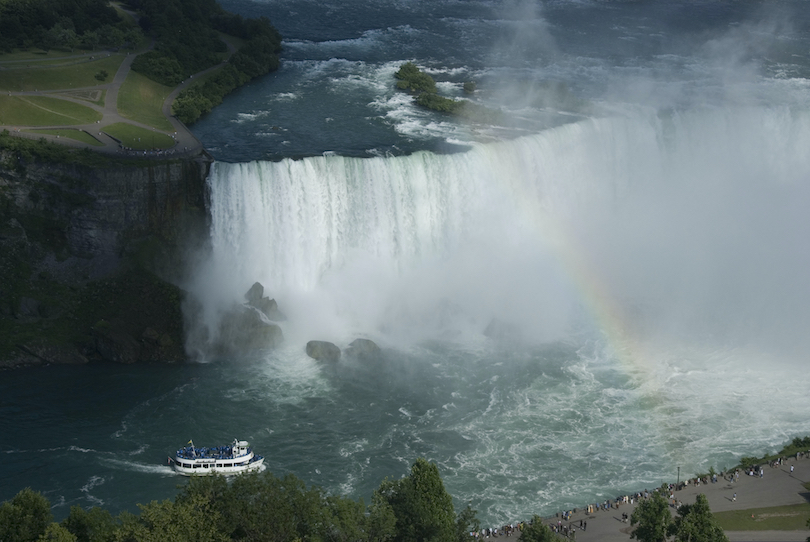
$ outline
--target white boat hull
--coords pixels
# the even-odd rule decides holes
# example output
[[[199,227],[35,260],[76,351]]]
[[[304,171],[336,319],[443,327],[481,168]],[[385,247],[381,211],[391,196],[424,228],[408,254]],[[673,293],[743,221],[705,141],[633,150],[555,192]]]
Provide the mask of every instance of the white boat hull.
[[[252,461],[242,461],[238,462],[223,460],[196,460],[192,462],[174,459],[172,461],[175,472],[185,476],[202,476],[219,474],[222,475],[232,475],[259,470],[263,467],[264,458],[260,458]]]

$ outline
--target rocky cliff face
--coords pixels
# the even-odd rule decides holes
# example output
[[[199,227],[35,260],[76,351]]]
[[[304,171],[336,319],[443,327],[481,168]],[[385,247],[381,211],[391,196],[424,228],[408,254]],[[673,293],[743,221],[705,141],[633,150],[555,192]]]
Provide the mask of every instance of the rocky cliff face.
[[[205,154],[193,159],[169,162],[115,163],[95,168],[79,165],[28,163],[21,167],[14,156],[0,154],[0,367],[60,362],[77,363],[95,359],[123,362],[140,361],[176,361],[184,359],[180,305],[183,293],[170,283],[181,279],[184,267],[182,247],[205,241],[207,211],[206,179],[212,159]]]

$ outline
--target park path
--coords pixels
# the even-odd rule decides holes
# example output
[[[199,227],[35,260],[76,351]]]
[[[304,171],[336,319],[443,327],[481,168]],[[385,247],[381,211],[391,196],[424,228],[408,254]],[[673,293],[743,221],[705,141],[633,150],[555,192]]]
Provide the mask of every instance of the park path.
[[[161,108],[163,114],[172,126],[175,133],[170,133],[175,142],[172,148],[157,152],[127,150],[122,147],[121,143],[103,130],[110,125],[123,122],[159,133],[164,133],[146,124],[121,116],[117,106],[119,92],[131,70],[131,65],[138,55],[153,49],[154,42],[146,49],[137,53],[127,54],[110,83],[78,88],[35,91],[8,92],[8,96],[46,96],[79,104],[99,112],[103,117],[95,123],[66,125],[40,126],[27,126],[23,125],[7,126],[13,135],[33,139],[43,138],[65,145],[78,148],[86,148],[107,154],[139,156],[163,158],[168,154],[175,155],[195,155],[203,151],[203,145],[182,122],[172,115],[171,110],[172,105],[177,96],[198,78],[224,66],[237,49],[227,38],[223,38],[228,48],[228,55],[221,63],[191,76],[185,81],[173,89],[164,101]],[[104,146],[94,146],[75,140],[47,134],[26,132],[28,130],[47,130],[72,129],[84,131]],[[105,91],[104,104],[100,106],[65,94],[83,91]],[[75,56],[91,59],[93,54]]]
[[[803,486],[810,481],[810,460],[806,455],[803,459],[789,458],[783,465],[772,468],[765,466],[764,477],[741,475],[734,483],[724,480],[699,486],[690,485],[674,494],[675,498],[686,504],[694,503],[696,495],[701,493],[706,495],[712,512],[772,507],[810,503],[810,491]],[[622,513],[631,515],[637,504],[625,504],[617,508],[589,513],[580,508],[569,520],[562,523],[575,527],[575,542],[630,542],[630,523],[622,523]],[[731,542],[805,542],[810,536],[810,530],[804,529],[797,531],[759,531],[725,532]],[[586,530],[580,529],[580,522],[586,523]],[[557,521],[550,519],[546,522],[550,524]],[[789,470],[792,464],[794,471]]]

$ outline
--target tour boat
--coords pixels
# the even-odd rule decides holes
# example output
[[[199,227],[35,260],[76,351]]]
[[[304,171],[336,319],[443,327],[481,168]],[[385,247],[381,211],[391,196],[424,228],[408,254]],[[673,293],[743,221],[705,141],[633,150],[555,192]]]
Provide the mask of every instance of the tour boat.
[[[188,476],[195,475],[210,475],[217,474],[228,475],[257,470],[262,467],[264,458],[254,454],[247,441],[240,441],[235,439],[233,444],[211,448],[199,448],[194,446],[193,441],[189,441],[188,445],[177,451],[174,458],[168,458],[177,473]]]

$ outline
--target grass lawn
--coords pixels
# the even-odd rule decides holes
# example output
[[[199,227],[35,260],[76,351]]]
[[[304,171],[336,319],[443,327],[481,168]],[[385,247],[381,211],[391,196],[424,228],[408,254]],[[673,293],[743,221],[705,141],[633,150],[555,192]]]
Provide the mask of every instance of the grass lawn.
[[[43,130],[30,130],[29,133],[40,134],[44,134],[53,135],[65,138],[73,139],[80,142],[95,146],[103,146],[103,143],[102,143],[88,133],[81,130],[71,129],[47,129]]]
[[[174,88],[159,84],[131,70],[126,80],[119,90],[117,107],[119,113],[126,118],[169,132],[175,130],[163,114],[161,109],[164,100]]]
[[[149,130],[126,123],[116,123],[106,127],[103,131],[115,138],[121,141],[124,146],[139,150],[166,149],[173,147],[175,143],[173,138],[161,132],[154,130]]]
[[[52,67],[32,67],[28,69],[8,69],[0,70],[0,90],[15,91],[50,90],[89,87],[110,82],[124,58],[122,54],[112,54],[90,61],[76,58],[77,63]],[[94,75],[102,70],[106,70],[110,75],[105,82],[98,81]]]
[[[88,107],[56,98],[41,96],[4,96],[0,94],[0,125],[19,125],[34,126],[57,125],[87,124],[102,119],[102,114]]]
[[[807,530],[807,523],[810,518],[810,503],[775,507],[721,512],[713,514],[719,524],[724,530],[731,531],[791,530]]]
[[[87,51],[77,49],[73,52],[52,49],[47,52],[41,49],[35,48],[27,50],[22,50],[16,49],[12,52],[8,52],[0,53],[0,64],[19,61],[29,61],[33,62],[57,60],[61,61],[68,57],[87,53]]]

